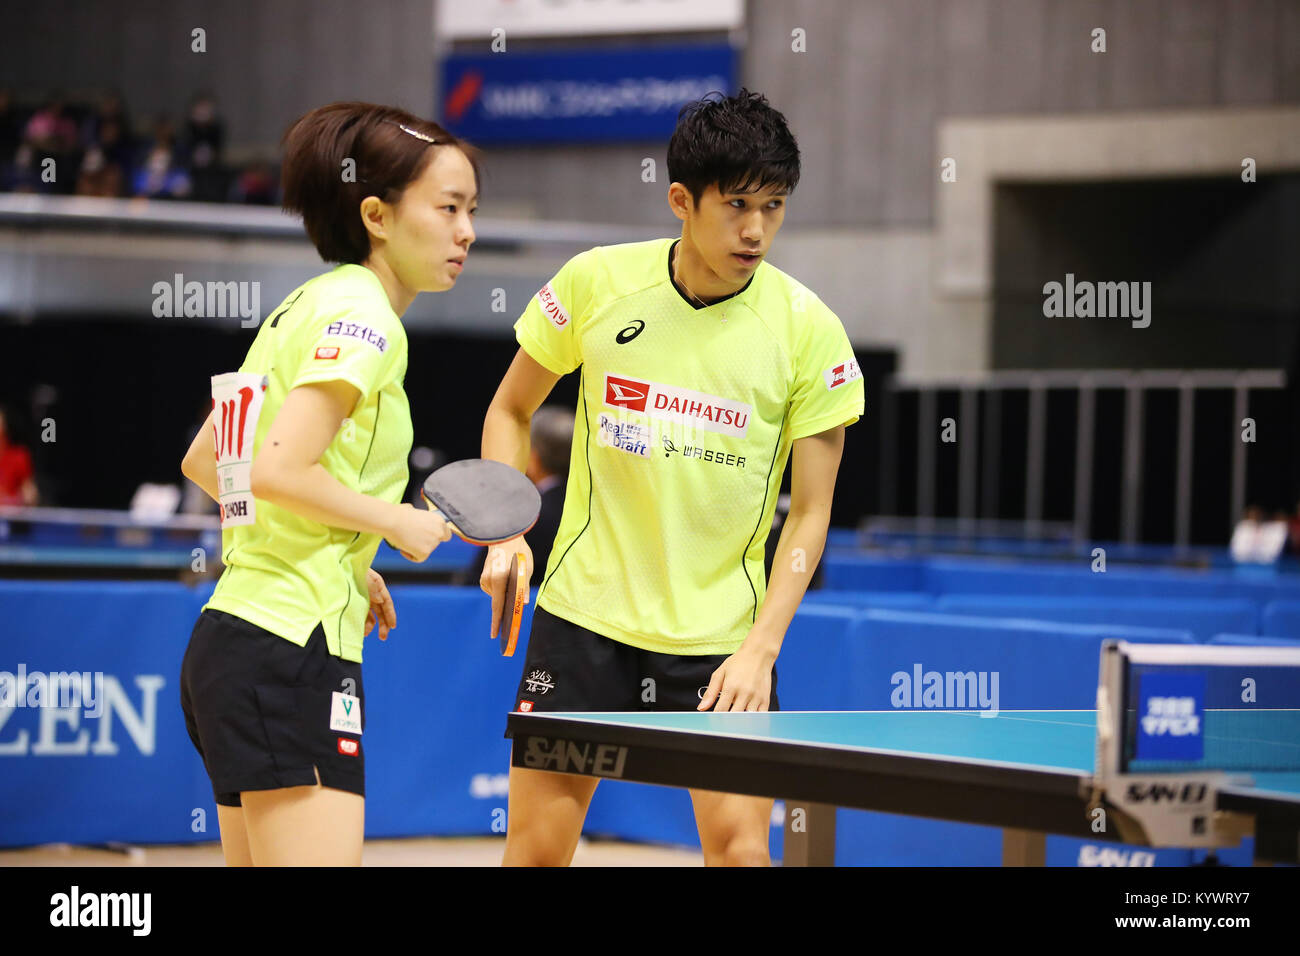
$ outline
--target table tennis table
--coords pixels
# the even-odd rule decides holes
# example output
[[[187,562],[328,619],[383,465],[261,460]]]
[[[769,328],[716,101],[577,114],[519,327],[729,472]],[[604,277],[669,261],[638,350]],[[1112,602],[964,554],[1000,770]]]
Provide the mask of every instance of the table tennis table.
[[[1098,834],[1093,828],[1094,761],[1096,749],[1096,712],[1078,710],[981,712],[944,710],[850,712],[710,713],[688,712],[570,713],[511,713],[506,735],[513,738],[512,765],[656,784],[783,798],[786,808],[785,865],[834,865],[836,807],[844,807],[1001,827],[1003,865],[1044,865],[1046,833],[1130,844],[1113,826]],[[1218,789],[1216,810],[1235,822],[1242,834],[1253,833],[1256,862],[1300,863],[1300,772],[1263,772]],[[1300,745],[1294,719],[1280,730],[1289,737],[1281,746]],[[792,818],[804,824],[792,832]]]

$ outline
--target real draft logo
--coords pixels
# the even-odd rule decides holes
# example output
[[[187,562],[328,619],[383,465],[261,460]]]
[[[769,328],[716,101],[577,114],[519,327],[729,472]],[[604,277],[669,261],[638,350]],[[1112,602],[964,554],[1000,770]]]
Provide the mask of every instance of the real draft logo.
[[[140,696],[138,709],[116,676],[96,672],[89,681],[86,674],[47,674],[31,671],[20,663],[17,674],[0,671],[0,756],[114,756],[120,752],[114,732],[123,728],[142,756],[153,756],[156,747],[157,697],[165,682],[163,675],[136,675],[131,679]],[[22,712],[22,708],[31,708],[36,735],[20,718],[13,729],[6,729]],[[93,742],[91,728],[81,726],[83,719],[97,722]]]
[[[952,672],[924,671],[922,663],[913,663],[911,672],[898,671],[891,675],[891,705],[896,708],[919,708],[979,710],[982,716],[996,716],[999,709],[999,672],[978,671]]]
[[[643,458],[650,458],[650,430],[648,425],[622,421],[611,415],[601,412],[598,417],[597,441],[600,446],[613,448]]]
[[[50,926],[61,928],[92,927],[130,927],[136,937],[151,935],[151,893],[82,893],[77,885],[73,885],[68,893],[56,893],[51,898]]]

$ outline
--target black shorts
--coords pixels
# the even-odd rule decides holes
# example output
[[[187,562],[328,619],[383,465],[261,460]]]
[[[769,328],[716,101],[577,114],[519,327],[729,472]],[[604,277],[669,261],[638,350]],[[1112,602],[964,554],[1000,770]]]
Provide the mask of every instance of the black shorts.
[[[319,624],[303,647],[233,615],[209,608],[197,620],[181,668],[181,702],[190,738],[204,761],[218,806],[241,806],[240,792],[315,785],[318,771],[321,785],[364,796],[364,751],[360,740],[364,725],[364,694],[359,663],[343,660],[329,653],[323,629]],[[359,720],[360,731],[341,729]]]
[[[715,670],[729,655],[675,655],[652,652],[604,637],[537,607],[534,611],[523,672],[515,697],[513,710],[529,712],[605,711],[696,711]],[[779,711],[776,669],[774,665],[768,711]]]

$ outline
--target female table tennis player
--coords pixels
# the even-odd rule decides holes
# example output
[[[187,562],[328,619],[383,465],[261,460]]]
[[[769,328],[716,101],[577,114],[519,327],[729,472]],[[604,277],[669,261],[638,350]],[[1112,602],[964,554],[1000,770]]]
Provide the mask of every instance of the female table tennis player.
[[[305,114],[284,135],[284,207],[302,215],[308,235],[323,259],[340,265],[297,288],[263,323],[238,374],[214,377],[214,411],[186,454],[181,470],[222,505],[224,572],[196,624],[182,665],[181,694],[188,730],[212,781],[227,865],[360,865],[364,825],[364,695],[360,667],[363,638],[377,622],[381,640],[397,622],[383,579],[369,567],[382,537],[419,562],[451,534],[438,514],[402,503],[413,426],[403,386],[408,346],[400,317],[420,292],[452,289],[473,241],[478,174],[476,151],[437,125],[392,107],[339,102]],[[240,446],[251,437],[252,455]]]

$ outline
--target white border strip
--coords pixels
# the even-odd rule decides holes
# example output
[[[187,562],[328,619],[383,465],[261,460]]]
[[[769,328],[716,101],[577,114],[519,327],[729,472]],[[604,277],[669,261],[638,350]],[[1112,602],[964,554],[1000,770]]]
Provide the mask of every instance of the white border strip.
[[[1119,641],[1119,650],[1130,662],[1140,664],[1185,664],[1230,666],[1234,665],[1265,666],[1300,666],[1300,649],[1274,646],[1197,645],[1137,644]]]

